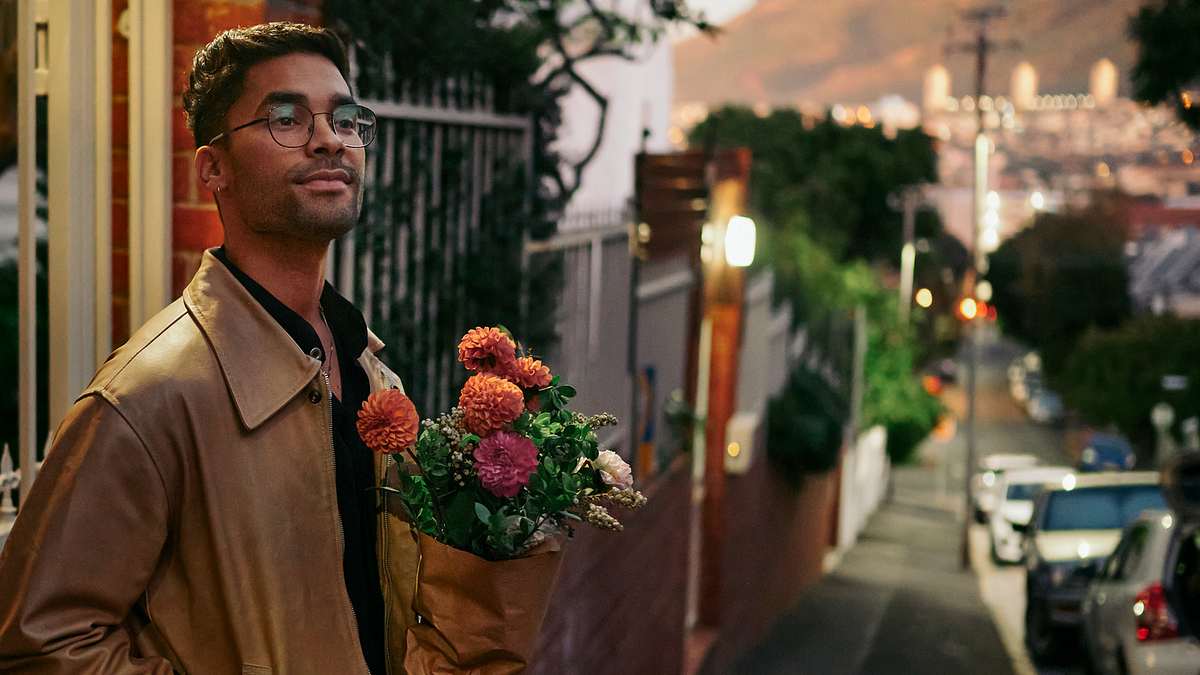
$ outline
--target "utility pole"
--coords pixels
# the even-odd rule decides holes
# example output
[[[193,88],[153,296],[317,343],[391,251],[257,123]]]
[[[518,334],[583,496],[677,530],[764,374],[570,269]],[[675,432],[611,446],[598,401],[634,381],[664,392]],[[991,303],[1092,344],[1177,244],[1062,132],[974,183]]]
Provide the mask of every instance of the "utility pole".
[[[962,19],[975,25],[975,39],[966,42],[948,45],[946,49],[947,54],[959,52],[973,53],[976,61],[975,98],[977,129],[975,140],[975,177],[972,226],[970,247],[973,264],[968,273],[968,288],[973,295],[976,281],[984,263],[979,243],[983,206],[986,199],[990,142],[985,133],[984,111],[980,102],[984,92],[989,52],[995,49],[1009,47],[1013,43],[998,43],[987,37],[991,22],[1007,15],[1006,6],[997,3],[983,5],[963,12]],[[966,426],[967,450],[964,462],[964,505],[961,538],[961,564],[964,569],[969,567],[969,530],[971,519],[971,480],[976,461],[976,397],[979,343],[978,317],[967,323],[968,376],[967,381],[967,421]]]

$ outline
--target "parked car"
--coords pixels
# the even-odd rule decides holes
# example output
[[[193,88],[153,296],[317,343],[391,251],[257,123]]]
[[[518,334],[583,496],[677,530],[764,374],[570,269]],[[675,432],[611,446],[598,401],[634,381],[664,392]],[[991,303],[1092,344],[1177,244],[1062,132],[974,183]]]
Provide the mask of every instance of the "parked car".
[[[995,505],[988,521],[992,559],[999,563],[1020,563],[1024,557],[1023,544],[1024,536],[1032,515],[1035,497],[1046,483],[1058,483],[1073,470],[1068,467],[1034,467],[1011,469],[1003,473],[998,480]]]
[[[1100,433],[1093,433],[1081,454],[1078,469],[1084,472],[1129,470],[1135,467],[1136,456],[1131,444],[1124,437],[1112,434]]]
[[[1033,466],[1037,464],[1037,459],[1034,455],[998,453],[985,456],[979,460],[976,474],[972,477],[971,492],[975,521],[985,525],[996,501],[996,488],[998,479],[1006,470]]]
[[[1165,497],[1176,515],[1177,524],[1173,531],[1167,552],[1166,571],[1163,584],[1165,597],[1177,622],[1179,633],[1200,640],[1200,452],[1192,451],[1175,456],[1164,467],[1162,472]]]
[[[1053,424],[1062,420],[1064,415],[1064,407],[1061,397],[1056,393],[1048,389],[1043,388],[1030,395],[1027,405],[1027,412],[1033,421],[1043,424]]]
[[[1038,497],[1024,542],[1026,582],[1025,640],[1034,661],[1045,662],[1060,654],[1062,645],[1075,642],[1081,617],[1081,607],[1088,585],[1100,566],[1117,545],[1122,529],[1146,509],[1166,507],[1157,472],[1105,472],[1090,474],[1068,474],[1056,485],[1047,485]]]
[[[1087,658],[1094,671],[1103,675],[1154,673],[1195,675],[1200,668],[1200,642],[1179,633],[1178,623],[1165,598],[1164,579],[1168,572],[1167,555],[1174,534],[1180,526],[1174,514],[1167,510],[1146,510],[1126,528],[1116,548],[1090,586],[1082,607],[1083,635]]]

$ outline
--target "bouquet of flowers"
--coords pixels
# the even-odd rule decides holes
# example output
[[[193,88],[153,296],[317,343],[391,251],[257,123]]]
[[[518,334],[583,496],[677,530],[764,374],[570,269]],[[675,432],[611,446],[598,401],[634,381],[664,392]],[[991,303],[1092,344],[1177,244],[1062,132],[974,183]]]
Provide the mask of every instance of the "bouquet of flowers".
[[[458,345],[458,359],[471,374],[462,388],[456,408],[421,422],[412,401],[396,388],[372,393],[358,414],[358,431],[370,449],[390,455],[397,466],[398,483],[379,488],[399,498],[417,535],[421,558],[415,602],[419,623],[409,629],[404,667],[411,673],[473,668],[473,672],[516,672],[525,666],[534,646],[557,573],[563,538],[572,534],[573,523],[586,523],[603,529],[620,530],[621,524],[609,511],[610,507],[639,508],[646,499],[634,489],[630,466],[615,452],[600,449],[596,430],[618,422],[611,414],[583,415],[567,407],[576,390],[552,374],[547,366],[520,347],[504,327],[478,327],[467,332]]]

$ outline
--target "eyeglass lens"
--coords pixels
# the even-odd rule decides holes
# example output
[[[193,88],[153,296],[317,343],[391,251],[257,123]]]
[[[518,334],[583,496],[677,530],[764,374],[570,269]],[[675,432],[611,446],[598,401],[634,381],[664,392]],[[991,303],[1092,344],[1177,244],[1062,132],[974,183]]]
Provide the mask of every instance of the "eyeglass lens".
[[[295,104],[282,104],[272,108],[267,116],[270,133],[276,142],[285,147],[302,147],[310,141],[315,128],[315,116],[328,116],[330,125],[346,147],[364,147],[372,142],[377,128],[375,115],[369,108],[356,104],[342,104],[329,113],[314,113],[303,105]]]

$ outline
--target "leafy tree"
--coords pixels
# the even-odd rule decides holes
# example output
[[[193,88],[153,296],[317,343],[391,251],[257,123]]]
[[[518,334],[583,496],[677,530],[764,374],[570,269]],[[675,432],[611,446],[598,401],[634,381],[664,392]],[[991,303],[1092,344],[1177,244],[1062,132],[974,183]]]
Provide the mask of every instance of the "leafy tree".
[[[1185,418],[1200,415],[1200,321],[1184,320],[1168,317],[1143,317],[1132,320],[1113,330],[1091,330],[1084,335],[1068,358],[1060,380],[1066,401],[1090,422],[1097,425],[1114,425],[1140,448],[1145,456],[1154,443],[1154,431],[1150,421],[1150,411],[1159,401],[1171,404],[1176,412],[1176,427]],[[1187,376],[1189,386],[1181,391],[1163,391],[1162,377],[1169,374]]]
[[[988,277],[994,288],[993,301],[1004,320],[1005,330],[1040,351],[1047,371],[1052,377],[1059,373],[1079,338],[1091,327],[1114,328],[1130,315],[1127,275],[1123,255],[1123,246],[1126,238],[1119,198],[1110,194],[1097,194],[1087,209],[1039,214],[1032,225],[1008,240],[991,257]]]
[[[745,107],[729,106],[713,112],[690,133],[693,147],[750,147],[754,157],[750,185],[752,207],[770,227],[803,231],[830,252],[838,262],[859,259],[896,265],[902,238],[901,215],[889,206],[888,197],[908,185],[936,181],[936,155],[931,138],[919,130],[902,130],[891,140],[879,128],[843,127],[830,119],[816,120],[791,109],[777,109],[764,118]],[[918,237],[936,237],[941,231],[940,222],[932,211],[919,220]]]
[[[1200,0],[1155,0],[1146,4],[1129,20],[1128,29],[1130,36],[1138,44],[1138,56],[1132,71],[1134,96],[1137,100],[1152,104],[1168,103],[1173,106],[1178,117],[1193,130],[1200,130],[1200,101],[1194,101],[1195,88],[1200,80],[1200,41],[1195,40],[1200,31]]]

